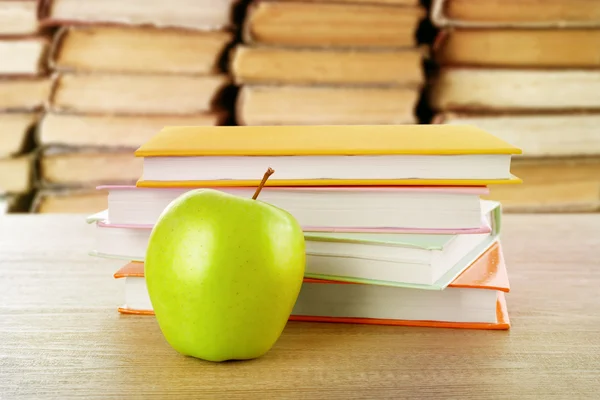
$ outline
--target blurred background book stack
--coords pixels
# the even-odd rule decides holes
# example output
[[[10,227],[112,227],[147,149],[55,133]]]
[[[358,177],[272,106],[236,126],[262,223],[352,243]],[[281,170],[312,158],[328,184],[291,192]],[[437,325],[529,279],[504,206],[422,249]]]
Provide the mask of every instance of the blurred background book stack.
[[[600,52],[600,2],[583,0],[434,0],[431,12],[432,21],[440,30],[434,44],[434,59],[440,67],[431,83],[430,104],[439,113],[433,122],[457,124],[474,124],[522,148],[525,154],[514,162],[513,172],[525,181],[520,188],[493,187],[491,196],[502,202],[506,210],[521,211],[591,211],[600,208]]]
[[[37,16],[37,3],[33,1],[0,1],[0,189],[3,209],[9,212],[26,210],[33,192],[35,158],[33,138],[33,131],[39,120],[42,108],[50,93],[51,83],[48,77],[47,58],[50,38],[47,33],[40,29]]]
[[[106,194],[92,189],[97,185],[107,182],[134,183],[141,171],[141,162],[133,157],[133,150],[166,125],[216,125],[224,123],[229,116],[226,95],[231,80],[222,67],[222,55],[234,39],[233,24],[234,5],[232,1],[154,0],[132,0],[125,3],[117,0],[86,1],[74,0],[54,0],[43,3],[41,11],[44,25],[56,28],[49,54],[49,63],[53,73],[54,88],[48,106],[48,111],[41,122],[38,135],[41,154],[39,165],[41,189],[32,206],[37,212],[87,212],[105,206]]]
[[[107,182],[133,183],[141,171],[140,160],[133,157],[133,150],[166,125],[339,125],[435,123],[475,125],[523,149],[524,155],[514,158],[513,173],[524,179],[524,184],[493,186],[487,199],[501,201],[506,212],[591,212],[600,211],[600,55],[600,2],[586,0],[73,0],[0,0],[0,188],[4,211],[92,213],[106,208],[106,194],[93,188]]]
[[[415,110],[424,80],[422,65],[422,53],[417,45],[417,30],[422,19],[426,17],[426,11],[417,0],[387,0],[295,1],[289,0],[267,1],[260,0],[249,3],[242,30],[242,44],[237,47],[231,57],[231,69],[237,84],[242,86],[236,104],[237,124],[242,125],[380,124],[403,124],[416,122]]]

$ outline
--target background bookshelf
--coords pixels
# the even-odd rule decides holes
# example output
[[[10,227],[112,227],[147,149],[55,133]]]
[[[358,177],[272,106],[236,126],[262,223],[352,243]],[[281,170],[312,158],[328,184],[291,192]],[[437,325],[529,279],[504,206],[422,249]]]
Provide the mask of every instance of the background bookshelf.
[[[3,212],[90,213],[106,207],[106,194],[94,188],[106,182],[134,183],[142,168],[131,152],[164,125],[232,125],[466,123],[477,125],[525,150],[515,161],[513,172],[524,179],[524,185],[492,187],[490,198],[502,201],[506,212],[594,212],[600,207],[600,6],[588,1],[446,0],[342,0],[330,1],[260,0],[256,1],[130,0],[125,8],[119,0],[0,1],[0,185]]]

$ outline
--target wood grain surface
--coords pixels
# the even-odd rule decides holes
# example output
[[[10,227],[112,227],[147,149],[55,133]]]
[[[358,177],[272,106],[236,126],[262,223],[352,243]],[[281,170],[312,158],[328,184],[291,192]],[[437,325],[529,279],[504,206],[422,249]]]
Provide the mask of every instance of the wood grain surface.
[[[84,398],[88,399],[181,398],[273,399],[292,398],[347,399],[363,398],[560,399],[598,399],[600,387],[600,215],[505,215],[502,238],[512,285],[507,301],[513,326],[510,331],[476,331],[430,328],[368,326],[316,323],[289,323],[275,347],[265,357],[252,361],[215,364],[181,356],[166,344],[153,317],[122,316],[115,311],[123,296],[123,283],[111,277],[119,262],[96,259],[86,255],[93,242],[93,226],[86,225],[83,216],[33,215],[0,217],[0,399]]]

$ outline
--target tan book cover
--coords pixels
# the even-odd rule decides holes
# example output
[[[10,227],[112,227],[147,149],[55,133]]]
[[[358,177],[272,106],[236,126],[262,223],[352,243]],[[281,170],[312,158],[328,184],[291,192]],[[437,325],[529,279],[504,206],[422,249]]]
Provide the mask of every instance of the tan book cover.
[[[600,30],[580,29],[467,29],[457,28],[440,32],[434,46],[434,55],[437,63],[446,66],[522,67],[545,68],[596,68],[600,66]]]
[[[27,192],[31,190],[32,186],[34,162],[34,158],[33,153],[10,158],[0,158],[0,193],[18,194]]]
[[[249,6],[243,29],[243,35],[245,43],[259,43],[295,47],[410,47],[416,45],[416,31],[420,22],[427,14],[421,7],[389,6],[384,5],[288,1],[281,2],[265,1],[256,1]]]
[[[493,115],[466,113],[455,113],[450,112],[438,114],[434,120],[437,123],[460,125],[474,125],[524,150],[522,157],[553,157],[600,156],[600,135],[598,129],[600,125],[600,114],[569,113],[535,114],[507,114]]]
[[[132,151],[104,151],[97,149],[84,149],[69,151],[57,149],[47,149],[42,154],[40,160],[40,176],[43,186],[50,186],[54,185],[63,186],[69,185],[76,186],[93,186],[99,184],[133,184],[142,174],[142,160],[135,157]]]
[[[585,27],[600,27],[600,2],[593,0],[432,0],[431,11],[431,18],[434,24],[439,27],[460,27],[473,28],[477,27],[486,28],[494,27],[517,28],[562,28]]]
[[[50,104],[51,109],[57,112],[127,114],[183,115],[201,113],[219,108],[217,103],[223,90],[229,83],[229,78],[224,75],[196,76],[161,75],[94,74],[62,74],[57,77],[56,88]]]
[[[378,51],[329,49],[325,50],[281,48],[261,46],[252,47],[241,45],[234,50],[231,66],[236,82],[240,84],[307,84],[388,85],[409,85],[420,86],[424,80],[424,74],[422,70],[422,54],[419,49],[385,50]]]
[[[152,73],[202,75],[218,73],[220,69],[219,63],[225,48],[233,38],[233,33],[224,31],[205,32],[176,29],[160,29],[149,27],[115,26],[93,26],[73,26],[61,28],[55,37],[50,59],[52,67],[57,70],[85,72],[96,71],[103,72]]]
[[[37,141],[43,146],[94,147],[105,147],[134,149],[140,146],[166,126],[186,126],[219,125],[223,123],[225,114],[214,112],[187,116],[148,116],[92,115],[47,113],[41,121],[37,133]]]
[[[416,119],[414,112],[419,96],[419,90],[410,88],[372,88],[289,86],[244,86],[239,93],[236,109],[237,121],[240,125],[319,125],[402,124],[414,123]]]
[[[40,15],[41,13],[44,25],[81,24],[110,24],[144,26],[148,25],[163,28],[177,27],[194,30],[219,30],[233,26],[233,18],[232,11],[238,0],[167,0],[95,0],[91,1],[71,0],[41,0]]]
[[[32,204],[31,212],[43,214],[92,214],[102,211],[108,207],[107,196],[108,194],[106,190],[97,190],[94,188],[60,188],[56,189],[44,189],[37,192]]]
[[[18,113],[0,113],[0,158],[6,158],[20,154],[28,150],[28,147],[31,147],[31,132],[39,117],[39,113]]]
[[[47,102],[51,94],[53,86],[53,81],[49,78],[12,78],[10,79],[0,79],[0,112],[13,111],[34,111],[43,108]]]
[[[583,212],[600,210],[600,156],[591,158],[534,159],[515,159],[511,167],[511,172],[523,179],[523,185],[496,185],[490,187],[490,193],[486,198],[500,201],[507,212]]]
[[[32,35],[38,32],[39,28],[38,19],[38,3],[36,0],[26,1],[0,0],[0,36]]]
[[[444,111],[538,111],[595,110],[600,109],[600,70],[554,70],[459,68],[447,67],[440,70],[438,75],[432,78],[428,100],[433,109]]]
[[[335,3],[354,4],[356,3],[361,4],[391,5],[410,6],[417,6],[421,5],[420,0],[336,0]],[[331,3],[331,0],[301,0],[310,3]],[[299,0],[276,0],[282,2],[289,1],[296,2]]]

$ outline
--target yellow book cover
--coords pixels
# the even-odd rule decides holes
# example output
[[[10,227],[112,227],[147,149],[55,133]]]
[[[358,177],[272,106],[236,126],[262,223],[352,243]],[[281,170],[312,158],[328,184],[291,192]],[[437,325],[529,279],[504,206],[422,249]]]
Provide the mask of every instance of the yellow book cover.
[[[273,186],[374,185],[464,185],[475,186],[504,183],[516,183],[521,181],[510,174],[511,155],[521,153],[520,149],[476,127],[455,125],[384,125],[380,126],[268,126],[166,127],[137,150],[135,156],[144,158],[144,173],[137,186],[152,187],[183,186],[257,186],[268,166],[276,170],[267,184]]]

